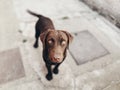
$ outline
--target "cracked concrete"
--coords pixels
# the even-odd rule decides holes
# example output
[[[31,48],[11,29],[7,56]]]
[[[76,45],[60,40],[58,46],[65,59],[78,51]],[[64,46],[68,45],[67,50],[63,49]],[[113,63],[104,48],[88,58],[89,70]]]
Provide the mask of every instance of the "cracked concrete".
[[[0,25],[1,23],[0,30],[0,51],[6,51],[10,49],[19,48],[20,50],[22,60],[25,72],[25,76],[23,78],[17,79],[13,81],[7,82],[3,84],[0,84],[0,90],[120,90],[120,74],[119,70],[120,66],[120,42],[119,29],[112,24],[104,18],[96,13],[97,12],[94,12],[83,3],[77,0],[63,0],[59,1],[53,0],[50,2],[47,0],[9,0],[6,4],[6,0],[2,0],[0,4],[1,13],[0,18]],[[111,53],[109,54],[104,56],[80,65],[77,65],[74,59],[68,51],[68,54],[66,59],[60,67],[60,72],[58,75],[54,75],[54,77],[52,81],[47,81],[45,78],[46,72],[47,74],[46,68],[42,59],[42,45],[40,41],[39,45],[40,44],[38,49],[34,49],[33,47],[34,39],[34,25],[37,18],[34,17],[27,14],[26,9],[30,9],[35,12],[40,13],[49,17],[52,18],[56,28],[59,29],[66,29],[64,30],[71,32],[69,33],[74,33],[81,32],[87,30]],[[6,6],[7,7],[9,8],[5,10]],[[47,6],[51,5],[51,7]]]

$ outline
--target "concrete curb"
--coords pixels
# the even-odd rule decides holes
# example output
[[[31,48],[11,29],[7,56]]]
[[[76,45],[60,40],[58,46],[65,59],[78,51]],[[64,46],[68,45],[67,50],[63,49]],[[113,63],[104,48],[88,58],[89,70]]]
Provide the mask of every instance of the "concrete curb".
[[[82,1],[86,4],[91,8],[96,11],[100,14],[106,18],[115,25],[120,28],[120,15],[119,10],[120,12],[120,8],[119,5],[120,7],[120,2],[117,0],[89,0],[91,1],[87,0],[79,0]]]

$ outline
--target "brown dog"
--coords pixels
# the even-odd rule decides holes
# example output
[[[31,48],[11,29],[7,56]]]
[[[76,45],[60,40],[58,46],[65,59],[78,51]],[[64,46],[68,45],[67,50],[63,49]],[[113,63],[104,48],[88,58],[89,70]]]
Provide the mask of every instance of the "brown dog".
[[[51,65],[55,65],[55,69],[54,67],[53,72],[56,74],[58,74],[59,70],[58,69],[59,65],[63,62],[66,56],[67,49],[69,45],[69,44],[72,40],[73,38],[71,34],[65,31],[61,30],[55,30],[54,26],[52,22],[49,18],[43,16],[32,12],[28,10],[28,14],[29,13],[33,15],[38,17],[39,19],[36,24],[35,29],[36,31],[35,36],[36,40],[34,46],[36,49],[38,46],[38,42],[39,36],[43,44],[43,58],[45,62],[48,72],[48,74],[46,76],[47,80],[51,80],[52,78],[52,76]]]

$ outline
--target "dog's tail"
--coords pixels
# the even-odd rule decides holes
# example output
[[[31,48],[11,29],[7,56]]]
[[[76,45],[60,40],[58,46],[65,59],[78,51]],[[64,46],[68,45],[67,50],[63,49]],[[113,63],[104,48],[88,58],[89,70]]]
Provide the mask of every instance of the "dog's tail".
[[[43,15],[37,14],[29,10],[27,10],[28,13],[39,18],[44,16],[41,16]]]

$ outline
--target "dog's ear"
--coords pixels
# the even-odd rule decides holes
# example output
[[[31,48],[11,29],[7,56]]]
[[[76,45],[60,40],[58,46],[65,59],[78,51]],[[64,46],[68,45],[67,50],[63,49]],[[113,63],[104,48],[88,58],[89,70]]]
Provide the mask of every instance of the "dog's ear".
[[[73,41],[73,37],[70,33],[66,31],[61,31],[65,33],[68,38],[68,43],[67,48],[69,48],[69,44]]]
[[[46,35],[47,35],[48,31],[44,32],[40,34],[40,39],[42,42],[43,43],[44,43]]]
[[[42,42],[43,44],[44,42],[46,37],[49,32],[53,30],[49,29],[48,30],[40,34],[40,38]]]
[[[68,44],[72,42],[73,38],[73,37],[70,33],[66,31],[61,31],[63,32],[67,35],[68,39]]]
[[[49,30],[46,31],[40,34],[40,38],[43,46],[44,49],[45,47],[45,40],[47,36],[47,35],[49,32]]]
[[[43,44],[43,48],[45,48],[45,40],[47,36],[50,31],[54,31],[50,29],[48,29],[48,30],[40,34],[40,38]]]

